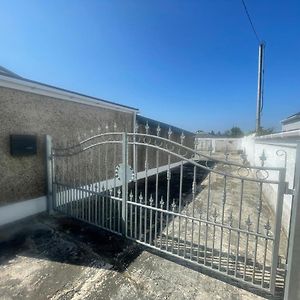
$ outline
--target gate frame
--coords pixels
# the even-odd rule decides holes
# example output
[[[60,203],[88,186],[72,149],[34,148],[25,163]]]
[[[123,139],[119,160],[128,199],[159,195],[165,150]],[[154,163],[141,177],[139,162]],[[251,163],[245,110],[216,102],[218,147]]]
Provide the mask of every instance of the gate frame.
[[[295,181],[296,185],[294,197],[297,201],[293,201],[293,206],[292,210],[295,210],[291,224],[291,229],[293,229],[290,236],[291,242],[289,249],[289,265],[292,265],[288,270],[285,290],[287,290],[285,299],[300,299],[300,298],[289,298],[288,293],[296,293],[297,289],[295,285],[296,280],[293,274],[291,275],[294,271],[300,279],[300,270],[297,270],[297,263],[292,262],[294,255],[296,260],[300,264],[300,258],[297,257],[297,252],[300,248],[300,235],[297,236],[296,227],[300,228],[300,203],[298,206],[298,201],[300,201],[300,168],[296,168]],[[158,136],[133,132],[134,133],[119,132],[122,136],[121,140],[122,150],[123,176],[122,191],[121,234],[127,238],[131,238],[127,237],[128,217],[128,176],[127,172],[128,168],[128,157],[129,145],[134,145],[133,150],[135,153],[135,146],[142,144],[136,141],[136,136],[147,136],[157,138],[175,144],[183,148],[188,149],[202,156],[207,157],[199,152],[175,142],[170,139],[162,138]],[[274,233],[273,252],[272,267],[271,278],[275,278],[273,282],[271,279],[269,288],[271,293],[274,294],[277,267],[278,263],[278,255],[281,224],[283,200],[283,196],[285,193],[286,186],[285,177],[285,169],[279,168],[273,168],[279,171],[278,190],[275,218],[276,225]],[[46,134],[46,155],[47,177],[47,210],[49,214],[53,213],[55,206],[56,185],[54,163],[55,156],[52,144],[52,137]],[[297,151],[296,166],[300,166],[300,144],[298,144]],[[163,149],[156,145],[151,145],[160,150],[170,153],[173,151],[168,149]],[[136,165],[136,158],[134,155],[132,163]],[[150,145],[146,142],[142,143],[146,148]],[[261,169],[265,169],[262,164],[262,167],[253,167],[259,170]],[[133,138],[133,141],[128,141],[129,136]],[[83,142],[93,139],[95,137],[91,137]],[[215,160],[231,164],[227,161]],[[146,246],[151,248],[151,245],[146,244]],[[191,159],[185,158],[186,162]],[[239,166],[239,164],[231,163],[234,165]],[[134,239],[135,241],[139,243],[139,241]]]
[[[297,145],[296,155],[294,187],[294,191],[292,199],[291,215],[291,219],[289,231],[289,242],[287,271],[285,284],[284,299],[287,300],[300,300],[299,281],[300,283],[300,258],[299,254],[300,250],[300,190],[300,142]]]

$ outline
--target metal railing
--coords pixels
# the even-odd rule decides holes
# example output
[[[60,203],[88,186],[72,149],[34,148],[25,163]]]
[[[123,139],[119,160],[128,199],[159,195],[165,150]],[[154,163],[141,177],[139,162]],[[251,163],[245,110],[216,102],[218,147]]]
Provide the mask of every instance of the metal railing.
[[[51,183],[48,188],[53,191],[51,198],[53,209],[117,234],[121,234],[128,238],[146,246],[190,262],[213,272],[255,288],[274,294],[276,289],[283,290],[285,270],[278,268],[279,257],[281,250],[280,238],[283,197],[286,188],[285,177],[285,168],[265,168],[263,156],[261,166],[252,167],[238,162],[230,162],[227,155],[224,160],[216,159],[184,145],[184,134],[180,139],[180,143],[172,141],[172,130],[168,131],[168,138],[160,137],[157,129],[157,135],[150,135],[146,128],[146,133],[132,133],[114,132],[95,135],[76,144],[48,150],[48,154],[51,159]],[[267,183],[277,186],[276,210],[273,216],[262,191]],[[269,172],[277,175],[276,179],[269,179]],[[196,159],[200,157],[205,158],[205,164]],[[143,176],[138,178],[138,174],[142,172]]]

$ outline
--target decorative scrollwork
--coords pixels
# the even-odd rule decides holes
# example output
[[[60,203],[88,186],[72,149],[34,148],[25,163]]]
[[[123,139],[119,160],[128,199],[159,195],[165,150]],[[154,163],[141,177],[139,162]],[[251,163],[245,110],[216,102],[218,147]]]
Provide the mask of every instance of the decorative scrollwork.
[[[265,151],[263,150],[262,154],[259,158],[261,162],[261,166],[263,167],[265,163],[265,162],[267,159],[266,154],[265,156]]]
[[[269,174],[268,170],[262,169],[264,170],[256,170],[255,174],[257,179],[261,180],[265,180],[268,179],[269,175]]]
[[[250,168],[246,167],[239,167],[237,170],[237,174],[242,177],[248,177],[250,174]],[[246,173],[243,173],[244,172]]]
[[[284,168],[288,167],[287,166],[287,152],[285,150],[281,149],[280,149],[276,151],[276,155],[280,157],[284,156]]]

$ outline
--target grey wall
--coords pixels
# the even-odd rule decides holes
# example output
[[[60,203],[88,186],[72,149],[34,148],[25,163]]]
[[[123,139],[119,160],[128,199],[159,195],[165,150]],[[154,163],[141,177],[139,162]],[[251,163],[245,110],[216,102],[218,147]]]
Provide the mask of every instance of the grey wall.
[[[46,191],[45,160],[45,135],[51,135],[53,138],[54,146],[61,144],[66,140],[71,141],[78,141],[78,136],[87,133],[89,136],[91,130],[104,129],[107,124],[110,131],[113,131],[113,123],[117,123],[117,130],[122,131],[132,131],[133,121],[133,114],[71,102],[21,91],[0,87],[0,122],[1,120],[0,132],[0,205],[9,202],[14,202],[38,197],[44,195]],[[10,155],[9,138],[9,134],[33,134],[37,135],[37,155],[24,157],[13,157]]]

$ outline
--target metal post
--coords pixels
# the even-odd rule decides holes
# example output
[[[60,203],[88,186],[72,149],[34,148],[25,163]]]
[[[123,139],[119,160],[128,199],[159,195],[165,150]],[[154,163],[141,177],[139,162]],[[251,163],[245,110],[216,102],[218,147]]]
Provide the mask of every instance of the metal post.
[[[258,72],[258,81],[257,98],[256,117],[256,134],[258,134],[260,130],[261,126],[261,116],[262,106],[263,86],[263,73],[264,53],[265,43],[260,43],[259,48],[259,53]]]
[[[123,176],[122,181],[123,179],[122,186],[122,232],[124,236],[127,236],[127,205],[128,185],[127,171],[128,161],[128,149],[127,134],[126,132],[122,134],[122,160],[124,168],[123,171]]]
[[[277,195],[275,218],[274,239],[273,243],[272,260],[271,272],[270,285],[270,290],[273,295],[275,293],[276,279],[279,257],[280,237],[282,220],[283,202],[286,185],[285,179],[286,177],[286,169],[284,168],[279,170],[279,181]]]
[[[47,210],[50,215],[53,211],[53,177],[52,158],[52,137],[48,135],[46,135],[46,161],[47,181]]]
[[[289,240],[288,258],[287,273],[286,278],[284,300],[300,300],[300,291],[299,287],[300,279],[300,223],[300,144],[297,144],[296,159],[294,183],[294,193],[292,202],[291,213],[291,220]]]

